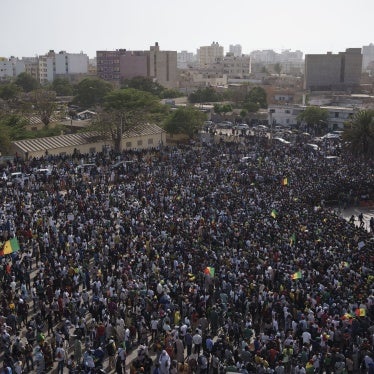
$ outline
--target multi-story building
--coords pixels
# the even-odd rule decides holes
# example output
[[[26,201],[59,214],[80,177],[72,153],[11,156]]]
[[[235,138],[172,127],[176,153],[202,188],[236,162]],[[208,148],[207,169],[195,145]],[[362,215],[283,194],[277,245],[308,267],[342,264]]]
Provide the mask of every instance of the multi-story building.
[[[223,58],[223,73],[229,78],[239,79],[248,78],[251,72],[251,61],[250,56],[244,56],[236,57],[230,54]]]
[[[363,46],[362,49],[362,70],[365,71],[367,70],[370,65],[374,64],[374,44],[372,43],[371,43],[367,46]]]
[[[235,57],[241,57],[242,55],[242,46],[239,44],[234,45],[230,44],[229,47],[229,53],[233,55]]]
[[[137,76],[148,77],[153,79],[166,88],[173,88],[177,87],[177,51],[161,51],[157,42],[155,45],[150,47],[150,51],[128,51],[124,49],[120,49],[115,51],[97,51],[97,74],[102,79],[114,82],[118,85],[121,79],[130,79]]]
[[[0,81],[5,81],[11,79],[13,76],[13,66],[12,61],[6,58],[2,57],[0,57]]]
[[[114,82],[119,84],[120,78],[120,57],[127,51],[124,49],[118,49],[114,51],[96,51],[97,69],[97,76],[102,79],[108,81]]]
[[[50,50],[46,55],[40,56],[39,55],[38,64],[38,74],[39,82],[43,85],[53,81],[54,80],[55,62],[55,54],[53,50]]]
[[[220,46],[218,42],[214,42],[209,46],[204,46],[200,47],[197,51],[197,58],[199,67],[202,68],[208,67],[213,64],[222,61],[224,56],[224,50],[223,46]]]
[[[304,88],[311,91],[320,90],[344,90],[351,89],[358,86],[360,83],[362,67],[362,56],[360,48],[350,48],[345,51],[338,54],[333,54],[329,52],[326,54],[309,54],[305,56],[305,65]]]
[[[82,53],[66,53],[65,51],[61,51],[55,55],[55,75],[72,76],[70,75],[87,74],[88,72],[88,66],[89,60],[87,55]]]
[[[195,57],[195,55],[191,52],[186,51],[182,51],[178,53],[177,54],[177,68],[180,69],[186,69],[192,66],[196,60]]]
[[[272,105],[268,107],[269,117],[269,124],[271,120],[274,125],[293,126],[298,125],[298,117],[306,108],[306,106],[300,105]],[[335,106],[320,106],[321,109],[325,109],[328,113],[328,117],[327,124],[329,130],[334,130],[343,129],[345,124],[354,114],[356,110],[354,108]]]

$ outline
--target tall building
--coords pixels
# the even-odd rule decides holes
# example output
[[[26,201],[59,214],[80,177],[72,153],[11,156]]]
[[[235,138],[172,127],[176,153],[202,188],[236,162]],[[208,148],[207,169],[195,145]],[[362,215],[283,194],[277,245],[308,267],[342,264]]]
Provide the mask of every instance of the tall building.
[[[177,54],[177,68],[180,69],[186,69],[194,64],[195,61],[195,57],[193,53],[191,52],[186,51],[182,51],[178,53]]]
[[[236,57],[230,54],[223,58],[223,74],[226,74],[228,78],[232,78],[239,79],[248,78],[251,72],[251,61],[250,56],[242,56]]]
[[[362,49],[362,54],[363,58],[362,63],[362,70],[365,71],[370,65],[374,63],[374,44],[372,43],[371,43],[367,46],[363,46]]]
[[[152,78],[166,88],[173,88],[177,87],[177,51],[161,51],[157,42],[155,45],[150,47],[150,51],[128,51],[125,49],[121,49],[114,51],[97,51],[97,75],[102,79],[111,81],[118,85],[121,79],[130,79],[139,76]]]
[[[204,46],[200,47],[197,51],[197,55],[198,63],[199,67],[202,68],[207,67],[215,63],[222,61],[224,56],[224,50],[223,46],[220,46],[218,42],[214,42],[209,46]]]
[[[97,72],[97,76],[102,79],[108,81],[119,83],[120,79],[120,59],[126,50],[124,49],[118,49],[114,51],[97,51],[96,54]]]
[[[362,56],[360,48],[350,48],[345,51],[338,54],[333,54],[329,52],[326,54],[313,54],[305,55],[305,65],[304,88],[308,90],[345,90],[354,88],[360,84],[362,64]]]
[[[8,80],[12,78],[14,74],[13,73],[13,66],[12,61],[4,57],[0,57],[0,81],[4,81]]]
[[[233,44],[229,45],[229,53],[233,55],[235,57],[241,57],[242,55],[242,46],[240,44],[232,45]]]
[[[65,51],[61,51],[55,55],[55,75],[64,75],[66,76],[82,74],[88,74],[88,69],[89,59],[87,55],[82,53],[66,53]]]

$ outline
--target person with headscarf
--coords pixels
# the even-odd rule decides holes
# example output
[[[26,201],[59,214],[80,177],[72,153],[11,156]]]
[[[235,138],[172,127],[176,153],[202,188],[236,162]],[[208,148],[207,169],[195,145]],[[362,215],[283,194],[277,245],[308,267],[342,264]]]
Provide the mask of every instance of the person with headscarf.
[[[169,354],[165,351],[167,350],[163,350],[159,358],[160,372],[162,374],[169,374],[170,367],[171,365],[171,360]]]

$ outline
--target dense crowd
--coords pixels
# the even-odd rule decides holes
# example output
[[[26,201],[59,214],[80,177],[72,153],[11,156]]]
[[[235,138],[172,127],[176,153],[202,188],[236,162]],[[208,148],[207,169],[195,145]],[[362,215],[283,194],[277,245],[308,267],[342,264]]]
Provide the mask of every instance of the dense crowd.
[[[221,143],[213,145],[195,144],[120,154],[50,156],[7,164],[5,173],[22,169],[30,178],[22,183],[2,186],[0,233],[3,243],[14,236],[18,238],[20,251],[1,257],[1,287],[0,314],[3,373],[48,372],[56,363],[59,374],[64,371],[93,373],[103,367],[121,373],[218,373],[222,370],[249,373],[373,373],[374,313],[373,233],[340,217],[330,204],[347,205],[363,197],[374,200],[374,181],[373,164],[344,159],[332,160],[302,145],[290,147],[274,144],[270,147],[257,143]],[[50,175],[34,176],[32,170],[43,167],[52,169]],[[89,162],[97,165],[78,172],[75,166]],[[119,158],[130,162],[117,169],[111,167]],[[130,352],[135,352],[135,359],[129,361]]]

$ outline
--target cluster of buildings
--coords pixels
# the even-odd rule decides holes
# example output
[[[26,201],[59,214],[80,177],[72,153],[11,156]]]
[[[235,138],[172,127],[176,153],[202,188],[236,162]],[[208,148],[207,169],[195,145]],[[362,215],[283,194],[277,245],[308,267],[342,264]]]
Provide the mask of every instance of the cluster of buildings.
[[[21,57],[23,58],[12,57],[8,58],[0,57],[0,81],[7,81],[17,76],[22,73],[26,73],[33,77],[42,85],[49,83],[58,77],[66,77],[72,80],[79,80],[81,77],[89,74],[94,75],[96,72],[92,65],[95,62],[91,61],[88,56],[82,52],[80,53],[68,53],[65,51],[61,51],[57,54],[51,49],[47,54],[33,57]]]
[[[45,54],[33,57],[21,57],[0,58],[0,81],[6,81],[26,72],[43,84],[51,82],[57,77],[66,77],[73,81],[78,80],[87,75],[97,76],[118,85],[122,80],[140,76],[151,78],[167,88],[179,89],[183,92],[188,93],[201,86],[223,86],[242,83],[261,83],[271,75],[285,76],[303,78],[303,89],[311,91],[322,90],[353,90],[360,85],[362,72],[374,73],[374,44],[357,48],[351,48],[337,54],[329,52],[325,54],[308,54],[304,56],[302,51],[285,50],[280,53],[270,50],[255,50],[248,54],[243,54],[241,44],[230,45],[227,54],[218,42],[214,42],[210,45],[198,47],[196,54],[186,51],[163,51],[157,42],[147,50],[134,51],[123,49],[97,51],[95,58],[91,59],[84,53],[69,53],[62,51],[56,53],[52,50]]]

